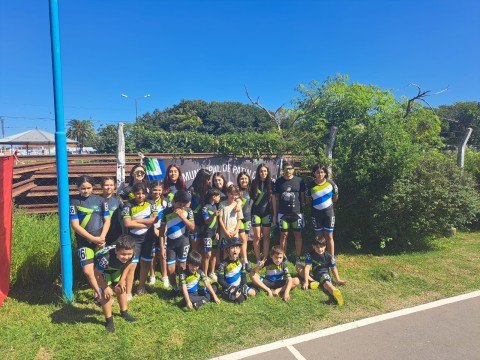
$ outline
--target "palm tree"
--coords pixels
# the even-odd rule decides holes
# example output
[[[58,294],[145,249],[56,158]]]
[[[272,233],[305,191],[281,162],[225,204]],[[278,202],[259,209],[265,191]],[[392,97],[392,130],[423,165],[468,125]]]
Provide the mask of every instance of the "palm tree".
[[[76,140],[80,143],[80,149],[84,149],[85,142],[93,142],[96,137],[94,126],[90,120],[77,120],[73,119],[68,122],[68,128],[66,133],[67,137],[72,138]]]

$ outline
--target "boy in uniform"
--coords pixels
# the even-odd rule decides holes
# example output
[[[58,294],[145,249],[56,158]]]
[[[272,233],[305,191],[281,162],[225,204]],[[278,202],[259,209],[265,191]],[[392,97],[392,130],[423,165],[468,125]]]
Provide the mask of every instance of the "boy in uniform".
[[[292,278],[287,265],[284,259],[284,250],[279,246],[273,246],[270,251],[268,260],[265,258],[251,271],[250,276],[253,283],[260,288],[267,292],[269,297],[278,296],[282,296],[283,300],[288,301],[290,298],[290,290],[300,284],[298,277]],[[263,268],[265,268],[265,277],[259,275],[259,271]]]
[[[329,270],[331,270],[338,285],[343,285],[347,283],[347,281],[340,278],[336,265],[335,260],[326,250],[326,241],[323,237],[322,239],[314,239],[312,246],[312,250],[307,254],[305,262],[305,267],[301,266],[301,265],[297,267],[298,275],[304,279],[303,289],[315,289],[321,286],[338,305],[343,305],[343,298],[341,292],[332,283]]]
[[[238,304],[246,300],[250,296],[255,296],[256,293],[254,289],[250,288],[247,284],[246,277],[245,265],[241,260],[239,256],[241,249],[242,241],[236,237],[227,240],[225,246],[228,258],[219,264],[217,271],[218,282],[222,287],[223,295],[229,300]]]
[[[128,312],[127,307],[126,284],[126,273],[125,269],[130,265],[134,255],[135,241],[130,235],[121,235],[114,244],[99,251],[94,257],[95,267],[94,272],[102,295],[101,300],[102,308],[105,316],[106,322],[105,326],[108,331],[115,332],[112,313],[112,296],[115,291],[120,307],[121,317],[130,322],[136,321]]]
[[[187,192],[182,190],[178,190],[173,197],[172,206],[168,208],[164,211],[159,232],[161,234],[166,234],[166,236],[160,238],[160,249],[167,262],[167,272],[172,289],[171,296],[173,297],[180,294],[180,290],[177,284],[175,273],[177,261],[181,270],[185,270],[187,257],[190,247],[190,243],[189,234],[194,233],[195,231],[194,215],[192,210],[186,206],[190,200]]]
[[[207,191],[206,198],[206,205],[201,210],[202,217],[204,225],[201,237],[203,242],[204,250],[203,269],[206,274],[210,274],[210,278],[213,282],[217,281],[217,277],[215,274],[216,256],[212,256],[212,249],[216,249],[218,246],[218,238],[219,236],[217,232],[218,224],[218,217],[220,213],[218,206],[221,198],[221,194],[219,190],[214,188],[212,188]]]
[[[183,295],[188,309],[194,308],[197,310],[206,303],[212,300],[217,304],[221,303],[216,294],[218,288],[216,284],[211,285],[209,280],[205,275],[205,274],[199,267],[202,261],[202,257],[201,254],[193,250],[187,255],[187,266],[186,270],[180,272],[179,279],[181,283]],[[204,281],[205,287],[200,287],[200,281]]]

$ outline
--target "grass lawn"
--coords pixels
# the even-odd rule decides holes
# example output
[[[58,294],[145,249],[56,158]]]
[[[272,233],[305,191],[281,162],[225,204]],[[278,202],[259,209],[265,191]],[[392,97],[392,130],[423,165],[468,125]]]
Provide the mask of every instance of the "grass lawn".
[[[76,304],[69,306],[62,306],[59,286],[47,283],[42,290],[14,289],[0,310],[0,349],[3,359],[52,359],[103,358],[132,359],[148,358],[167,359],[204,359],[328,327],[480,289],[480,234],[460,233],[454,238],[440,239],[436,242],[435,249],[428,252],[386,256],[340,254],[336,259],[341,277],[348,280],[348,284],[340,288],[346,304],[342,307],[325,304],[326,296],[318,290],[293,290],[290,302],[286,303],[276,298],[269,298],[262,293],[240,305],[235,305],[224,301],[219,305],[207,304],[198,311],[186,311],[180,305],[180,301],[166,300],[167,291],[157,283],[149,295],[134,298],[129,304],[129,312],[138,319],[136,323],[128,323],[119,317],[118,303],[114,305],[116,332],[112,334],[106,332],[103,325],[104,319],[101,309],[89,301],[92,292],[86,288],[76,290]]]

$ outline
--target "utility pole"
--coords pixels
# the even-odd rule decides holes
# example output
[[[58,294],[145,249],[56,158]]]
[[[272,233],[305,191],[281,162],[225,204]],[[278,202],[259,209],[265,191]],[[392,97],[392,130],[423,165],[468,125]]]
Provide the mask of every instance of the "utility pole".
[[[457,161],[457,166],[462,169],[464,166],[464,161],[465,151],[466,145],[470,137],[472,132],[472,128],[468,128],[462,140],[459,144],[458,148]]]

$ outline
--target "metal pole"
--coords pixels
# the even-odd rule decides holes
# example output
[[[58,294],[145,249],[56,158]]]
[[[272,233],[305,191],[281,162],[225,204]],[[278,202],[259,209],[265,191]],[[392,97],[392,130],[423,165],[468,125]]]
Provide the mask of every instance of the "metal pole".
[[[472,128],[467,128],[467,131],[459,144],[457,158],[457,166],[462,169],[464,166],[464,158],[466,145],[470,137],[472,132]]]
[[[59,222],[60,234],[60,246],[62,277],[62,288],[64,301],[69,303],[73,302],[73,280],[72,251],[70,235],[69,216],[69,192],[68,177],[67,146],[64,120],[63,101],[62,73],[61,66],[58,5],[58,0],[49,0],[51,42],[54,94],[55,116],[56,133],[55,131],[56,163],[58,183]]]

